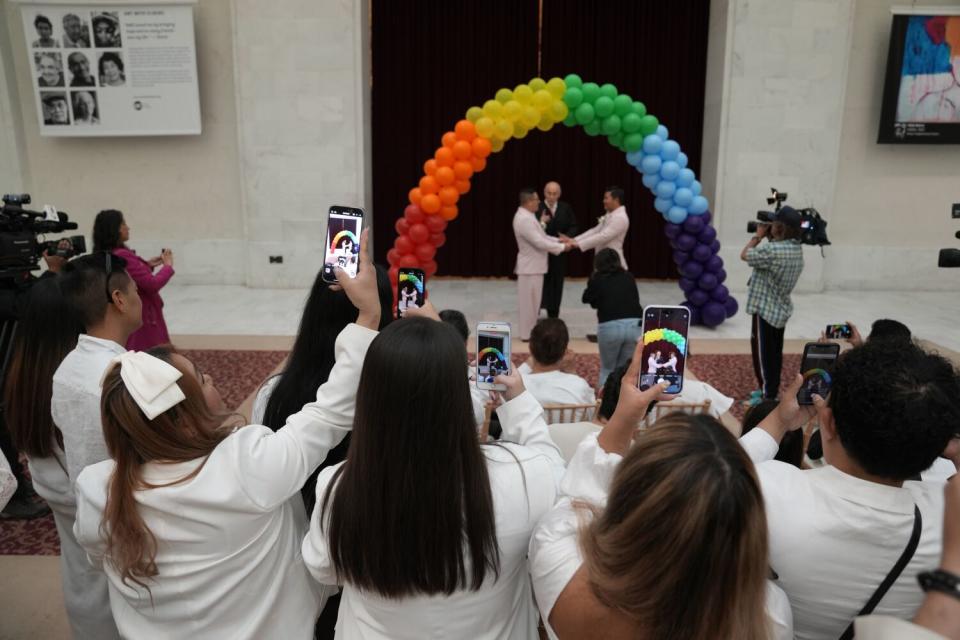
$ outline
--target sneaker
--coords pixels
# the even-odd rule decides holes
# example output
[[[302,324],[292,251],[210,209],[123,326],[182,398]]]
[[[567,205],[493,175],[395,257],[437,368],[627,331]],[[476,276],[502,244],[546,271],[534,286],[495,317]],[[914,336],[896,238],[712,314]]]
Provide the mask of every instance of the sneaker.
[[[763,395],[762,390],[755,390],[751,392],[749,397],[742,402],[743,406],[748,407],[752,407],[758,404],[763,401]]]
[[[587,338],[588,342],[594,343],[598,343],[598,339],[597,334],[587,334],[586,338]]]

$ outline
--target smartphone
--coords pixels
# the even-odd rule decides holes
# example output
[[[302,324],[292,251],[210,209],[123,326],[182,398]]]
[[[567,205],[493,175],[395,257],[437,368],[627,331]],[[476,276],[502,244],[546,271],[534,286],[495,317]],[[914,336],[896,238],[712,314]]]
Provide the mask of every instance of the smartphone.
[[[496,384],[492,381],[497,375],[508,373],[511,369],[511,328],[509,323],[503,322],[482,322],[478,324],[476,333],[477,339],[476,381],[478,389],[503,391],[507,388],[501,384]]]
[[[640,376],[637,384],[641,390],[646,390],[662,382],[668,382],[669,386],[665,393],[676,394],[682,391],[690,321],[690,310],[686,307],[680,306],[652,305],[645,308],[642,326],[643,349]]]
[[[801,372],[803,376],[803,383],[797,395],[797,400],[800,405],[813,405],[812,395],[816,394],[824,398],[829,394],[832,384],[832,377],[835,363],[840,351],[840,345],[836,343],[807,343],[804,348],[801,366]]]
[[[835,324],[827,324],[825,331],[825,335],[827,339],[848,339],[852,337],[852,329],[850,325],[846,323],[839,323]]]
[[[411,307],[419,307],[423,306],[425,299],[425,273],[422,269],[401,267],[398,273],[397,310],[397,317],[402,317],[404,312]]]
[[[322,274],[323,280],[328,283],[337,283],[337,277],[334,269],[338,266],[346,271],[350,278],[356,277],[359,264],[360,238],[364,215],[364,209],[337,205],[332,205],[328,212],[326,248]]]

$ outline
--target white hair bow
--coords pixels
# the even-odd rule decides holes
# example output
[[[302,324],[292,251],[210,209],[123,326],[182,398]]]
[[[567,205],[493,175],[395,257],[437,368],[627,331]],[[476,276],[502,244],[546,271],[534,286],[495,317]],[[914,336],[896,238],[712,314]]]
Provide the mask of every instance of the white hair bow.
[[[129,393],[149,420],[153,420],[157,416],[184,400],[185,395],[176,382],[182,375],[179,370],[160,359],[143,352],[128,351],[113,358],[100,381],[101,388],[107,375],[117,364],[121,367],[120,376]]]

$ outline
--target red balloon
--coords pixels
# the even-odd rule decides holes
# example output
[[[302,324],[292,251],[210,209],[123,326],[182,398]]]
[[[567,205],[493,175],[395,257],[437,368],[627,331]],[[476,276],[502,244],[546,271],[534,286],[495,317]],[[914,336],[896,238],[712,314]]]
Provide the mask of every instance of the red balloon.
[[[464,119],[457,122],[455,126],[455,133],[458,138],[469,142],[476,138],[477,135],[474,124],[468,120]]]
[[[440,186],[437,181],[433,176],[425,176],[420,179],[419,184],[420,193],[424,196],[438,193]]]
[[[486,158],[492,151],[492,146],[489,140],[485,138],[477,137],[471,143],[472,154],[477,158]]]
[[[399,270],[399,266],[394,264],[388,271],[389,278],[395,289],[398,282]],[[399,263],[399,257],[398,260]]]
[[[409,224],[415,224],[423,221],[426,216],[418,205],[408,205],[404,211],[404,216]]]
[[[473,153],[471,143],[461,140],[453,144],[453,153],[456,160],[469,160]]]
[[[437,271],[437,263],[432,260],[423,265],[423,268],[427,277],[432,277]]]
[[[435,176],[435,178],[439,185],[444,186],[451,185],[457,178],[453,169],[445,166],[437,169]]]
[[[472,164],[468,161],[458,161],[454,163],[453,171],[457,180],[469,180],[474,172]]]
[[[458,140],[457,135],[453,132],[445,132],[442,137],[442,143],[444,147],[452,148]]]
[[[455,180],[453,187],[457,190],[458,194],[462,195],[468,193],[470,190],[471,185],[469,180]]]
[[[471,162],[474,172],[479,172],[484,170],[486,166],[486,159],[482,157],[476,157],[476,156],[472,158]]]
[[[430,244],[426,243],[417,246],[415,252],[416,256],[422,263],[426,263],[433,259],[433,258],[436,253],[436,248]]]
[[[400,261],[398,265],[400,267],[407,267],[416,268],[420,266],[420,262],[416,256],[412,254],[401,256]]]
[[[431,215],[426,217],[425,223],[430,231],[433,233],[437,233],[442,231],[447,227],[447,222],[439,215]]]
[[[399,251],[395,248],[391,248],[387,253],[387,260],[390,265],[395,265],[399,259],[401,255]]]
[[[456,159],[452,150],[446,147],[441,147],[436,150],[435,157],[437,166],[445,166],[452,167]]]
[[[414,249],[414,244],[409,235],[399,235],[395,241],[395,248],[400,255],[410,254]]]
[[[404,235],[408,233],[410,226],[406,218],[398,218],[395,223],[395,229],[398,235]]]
[[[410,227],[409,236],[412,241],[417,244],[423,244],[428,240],[430,232],[426,225],[418,223]]]
[[[429,243],[435,247],[438,248],[442,247],[445,243],[446,238],[444,233],[440,232],[436,233],[432,233],[429,238]]]
[[[424,163],[424,171],[425,175],[434,175],[437,168],[437,165],[435,160],[431,158]]]

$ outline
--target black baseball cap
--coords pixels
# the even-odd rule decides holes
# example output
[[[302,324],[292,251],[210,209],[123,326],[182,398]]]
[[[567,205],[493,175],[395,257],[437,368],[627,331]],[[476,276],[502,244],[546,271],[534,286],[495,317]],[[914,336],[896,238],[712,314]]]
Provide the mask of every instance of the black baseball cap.
[[[773,213],[770,217],[771,222],[780,222],[789,227],[797,229],[800,229],[802,224],[802,218],[800,213],[790,206],[782,206],[778,211]]]

